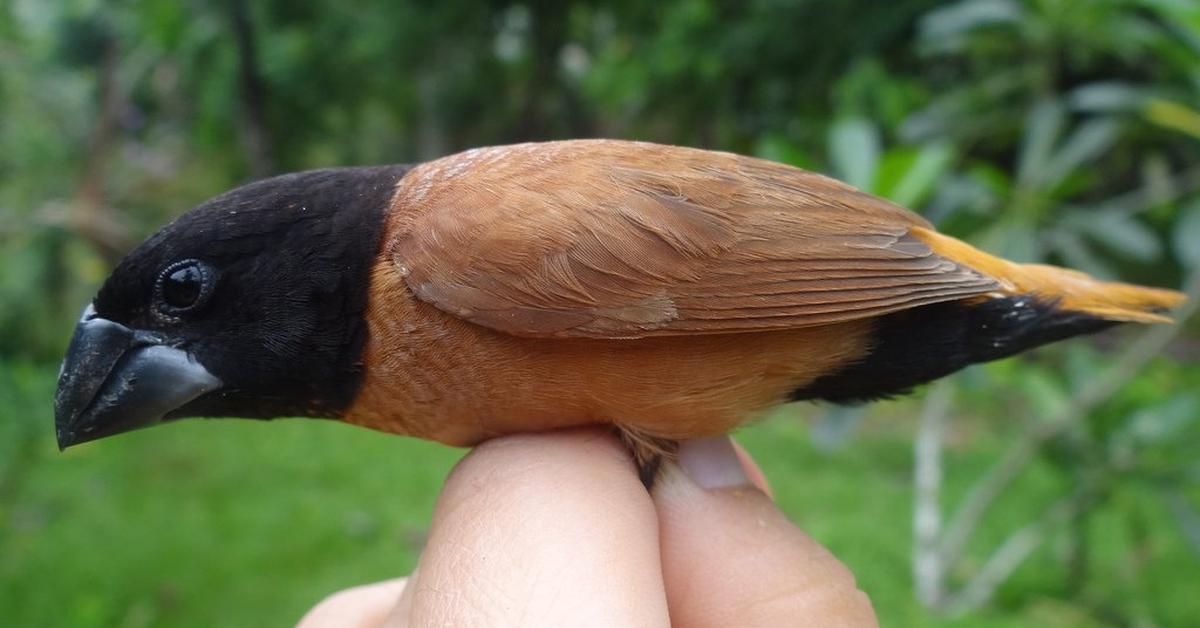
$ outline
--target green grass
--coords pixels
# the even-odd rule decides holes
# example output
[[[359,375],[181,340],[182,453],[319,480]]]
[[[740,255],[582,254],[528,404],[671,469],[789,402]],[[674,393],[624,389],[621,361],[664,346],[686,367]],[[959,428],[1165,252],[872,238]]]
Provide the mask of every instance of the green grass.
[[[53,445],[49,412],[53,370],[14,366],[0,373],[0,599],[5,626],[286,626],[323,595],[339,588],[407,573],[414,565],[439,486],[463,451],[321,421],[188,421],[82,446],[60,454]],[[1091,521],[1090,579],[1072,591],[1053,541],[1018,571],[986,610],[958,621],[933,617],[913,600],[909,571],[911,476],[910,434],[914,403],[883,405],[847,446],[828,452],[814,446],[802,421],[783,415],[742,432],[740,439],[762,464],[786,513],[851,565],[887,626],[945,626],[1110,625],[1118,617],[1144,617],[1162,625],[1185,626],[1200,614],[1200,566],[1161,506],[1137,491],[1114,495]],[[1019,490],[1006,497],[980,531],[974,547],[976,556],[1059,494],[1065,483],[1050,464],[1038,463],[1022,479]],[[960,497],[1012,438],[1005,430],[964,429],[948,454],[948,494]],[[1131,547],[1132,536],[1151,540]]]

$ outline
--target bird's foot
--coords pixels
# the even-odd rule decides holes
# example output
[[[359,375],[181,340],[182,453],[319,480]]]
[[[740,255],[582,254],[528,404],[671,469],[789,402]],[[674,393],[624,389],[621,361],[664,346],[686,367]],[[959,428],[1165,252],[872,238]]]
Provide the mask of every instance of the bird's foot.
[[[618,426],[618,433],[632,454],[638,469],[639,477],[648,490],[652,488],[658,473],[663,463],[673,460],[676,456],[679,445],[678,441],[649,435],[628,427]]]

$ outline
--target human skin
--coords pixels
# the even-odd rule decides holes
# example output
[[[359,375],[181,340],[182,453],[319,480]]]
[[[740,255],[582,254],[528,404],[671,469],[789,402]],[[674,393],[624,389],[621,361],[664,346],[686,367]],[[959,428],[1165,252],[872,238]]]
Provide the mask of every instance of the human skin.
[[[319,603],[300,621],[301,628],[408,626],[671,626],[689,628],[716,626],[878,626],[867,596],[857,589],[852,573],[826,549],[795,526],[774,506],[760,469],[727,436],[683,443],[678,463],[665,465],[650,492],[641,484],[629,452],[609,430],[577,429],[506,437],[484,443],[467,455],[449,476],[435,510],[428,543],[412,576],[342,590]]]

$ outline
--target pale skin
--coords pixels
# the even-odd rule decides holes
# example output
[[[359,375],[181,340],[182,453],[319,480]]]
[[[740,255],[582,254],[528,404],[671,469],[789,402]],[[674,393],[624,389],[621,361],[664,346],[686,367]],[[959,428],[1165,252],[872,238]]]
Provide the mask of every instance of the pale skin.
[[[437,626],[668,626],[691,628],[726,626],[878,626],[872,606],[845,564],[794,525],[774,505],[761,470],[727,436],[691,441],[682,445],[679,462],[664,466],[651,492],[640,483],[630,453],[609,430],[590,428],[503,437],[481,444],[460,462],[448,479],[435,509],[428,544],[411,576],[342,590],[321,601],[300,621],[301,628]]]

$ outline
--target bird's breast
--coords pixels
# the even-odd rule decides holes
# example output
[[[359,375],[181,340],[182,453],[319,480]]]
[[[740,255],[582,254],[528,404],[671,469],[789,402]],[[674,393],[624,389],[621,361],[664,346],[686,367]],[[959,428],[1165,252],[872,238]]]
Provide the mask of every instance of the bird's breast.
[[[790,392],[863,356],[867,351],[872,322],[858,321],[776,332],[672,336],[612,340],[519,338],[463,321],[415,298],[391,260],[380,259],[374,269],[367,316],[369,336],[363,355],[363,382],[354,402],[342,416],[347,423],[458,445],[470,445],[497,435],[597,423],[619,424],[657,438],[682,439],[722,433],[751,418],[757,412],[784,401]]]

